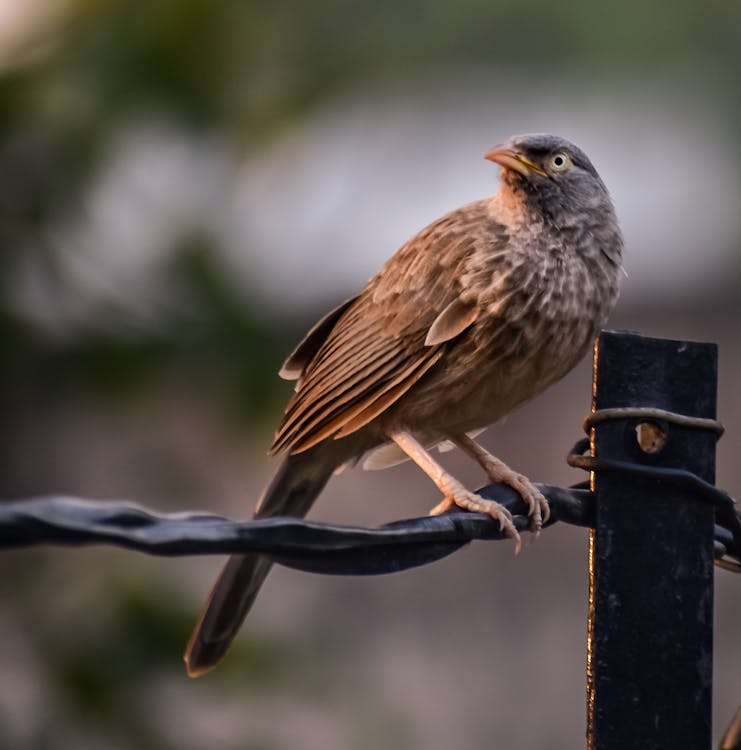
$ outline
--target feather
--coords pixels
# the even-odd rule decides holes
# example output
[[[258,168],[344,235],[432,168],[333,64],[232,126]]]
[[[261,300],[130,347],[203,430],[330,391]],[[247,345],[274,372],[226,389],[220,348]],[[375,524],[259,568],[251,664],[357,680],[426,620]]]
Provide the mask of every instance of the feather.
[[[425,341],[425,346],[431,346],[445,342],[459,335],[475,321],[479,313],[479,309],[475,298],[465,302],[457,297],[437,316],[427,334]]]
[[[426,361],[422,359],[406,372],[396,385],[391,384],[371,399],[366,408],[356,414],[343,425],[341,430],[333,437],[337,439],[348,435],[364,426],[381,413],[408,391],[442,356],[442,352],[438,351]]]
[[[367,392],[363,397],[357,399],[345,409],[329,414],[323,422],[312,426],[310,430],[301,430],[293,439],[290,447],[291,453],[300,453],[316,445],[323,440],[330,437],[338,438],[347,436],[369,422],[399,398],[439,359],[441,352],[435,352],[432,356],[417,360],[398,375],[383,385]]]
[[[310,330],[285,361],[279,372],[280,377],[287,380],[294,380],[300,378],[308,364],[314,357],[329,335],[339,319],[359,297],[355,296],[345,301],[321,318]]]
[[[442,356],[439,346],[463,333],[476,319],[476,300],[461,302],[463,265],[478,250],[486,235],[469,231],[487,218],[488,201],[481,201],[465,207],[433,223],[399,250],[394,264],[384,267],[360,295],[319,322],[286,363],[286,373],[295,376],[300,371],[298,386],[288,405],[271,450],[300,452],[328,437],[344,437],[361,428],[392,405]]]
[[[354,378],[338,385],[332,392],[326,394],[318,393],[312,394],[320,397],[315,399],[303,408],[293,412],[282,426],[270,451],[275,452],[299,440],[339,412],[342,406],[346,410],[365,397],[369,390],[373,388],[375,383],[384,382],[385,378],[393,373],[399,363],[393,350],[385,360],[373,363],[374,367],[360,373],[356,373]]]

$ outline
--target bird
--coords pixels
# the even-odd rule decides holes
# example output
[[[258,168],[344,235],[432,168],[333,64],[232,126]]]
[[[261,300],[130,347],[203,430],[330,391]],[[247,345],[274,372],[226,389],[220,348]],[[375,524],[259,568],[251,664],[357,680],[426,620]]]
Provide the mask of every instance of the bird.
[[[531,530],[537,532],[549,515],[548,502],[530,481],[480,446],[475,435],[563,377],[585,354],[617,302],[624,241],[609,192],[585,152],[565,138],[547,134],[516,135],[487,151],[484,157],[500,167],[499,188],[494,195],[463,206],[432,222],[400,247],[356,297],[348,299],[321,318],[286,359],[279,376],[297,381],[270,450],[285,457],[257,505],[255,519],[284,515],[303,517],[335,471],[362,461],[365,468],[382,468],[409,458],[425,472],[444,496],[431,515],[458,508],[491,515],[519,548],[520,538],[509,511],[494,501],[477,496],[441,466],[431,452],[435,446],[457,446],[479,464],[491,482],[502,482],[517,490],[529,508]],[[220,573],[187,645],[184,658],[189,676],[200,676],[219,663],[239,629],[272,565],[267,557],[249,553],[231,555]]]

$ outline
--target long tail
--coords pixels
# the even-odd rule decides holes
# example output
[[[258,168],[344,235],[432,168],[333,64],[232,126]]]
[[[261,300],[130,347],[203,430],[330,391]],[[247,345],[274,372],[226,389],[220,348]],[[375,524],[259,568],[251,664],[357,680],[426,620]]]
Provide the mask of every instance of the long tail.
[[[224,655],[249,611],[272,565],[270,559],[257,555],[248,554],[230,556],[214,585],[188,643],[184,656],[188,675],[196,678],[212,669]],[[302,453],[287,456],[264,494],[255,514],[256,519],[279,515],[304,516],[340,462],[335,451],[329,450],[326,443]]]

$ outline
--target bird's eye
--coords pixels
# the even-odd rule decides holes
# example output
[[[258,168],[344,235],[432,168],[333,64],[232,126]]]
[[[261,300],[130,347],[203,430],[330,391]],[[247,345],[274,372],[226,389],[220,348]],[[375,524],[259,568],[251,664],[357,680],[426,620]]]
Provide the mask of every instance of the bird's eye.
[[[572,161],[567,152],[556,152],[550,157],[548,165],[551,170],[555,172],[563,172],[569,169],[572,165]]]

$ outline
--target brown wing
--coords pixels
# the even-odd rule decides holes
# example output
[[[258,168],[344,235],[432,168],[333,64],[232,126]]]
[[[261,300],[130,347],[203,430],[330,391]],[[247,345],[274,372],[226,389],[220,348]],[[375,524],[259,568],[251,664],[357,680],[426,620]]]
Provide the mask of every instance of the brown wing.
[[[316,354],[343,313],[357,300],[357,296],[345,301],[328,313],[315,324],[284,362],[279,373],[280,377],[290,381],[300,378],[308,364]]]
[[[443,355],[447,339],[442,335],[436,336],[433,345],[426,345],[425,340],[432,325],[456,299],[462,299],[466,310],[470,309],[470,300],[460,282],[464,263],[481,245],[482,229],[488,222],[485,201],[479,201],[439,219],[406,243],[369,283],[360,295],[340,308],[338,316],[330,315],[332,326],[310,361],[303,365],[299,387],[289,403],[272,448],[274,452],[287,449],[294,453],[301,452],[330,437],[340,438],[360,429],[404,395]],[[460,335],[475,319],[475,315],[467,314],[464,321],[448,327],[451,338]]]

